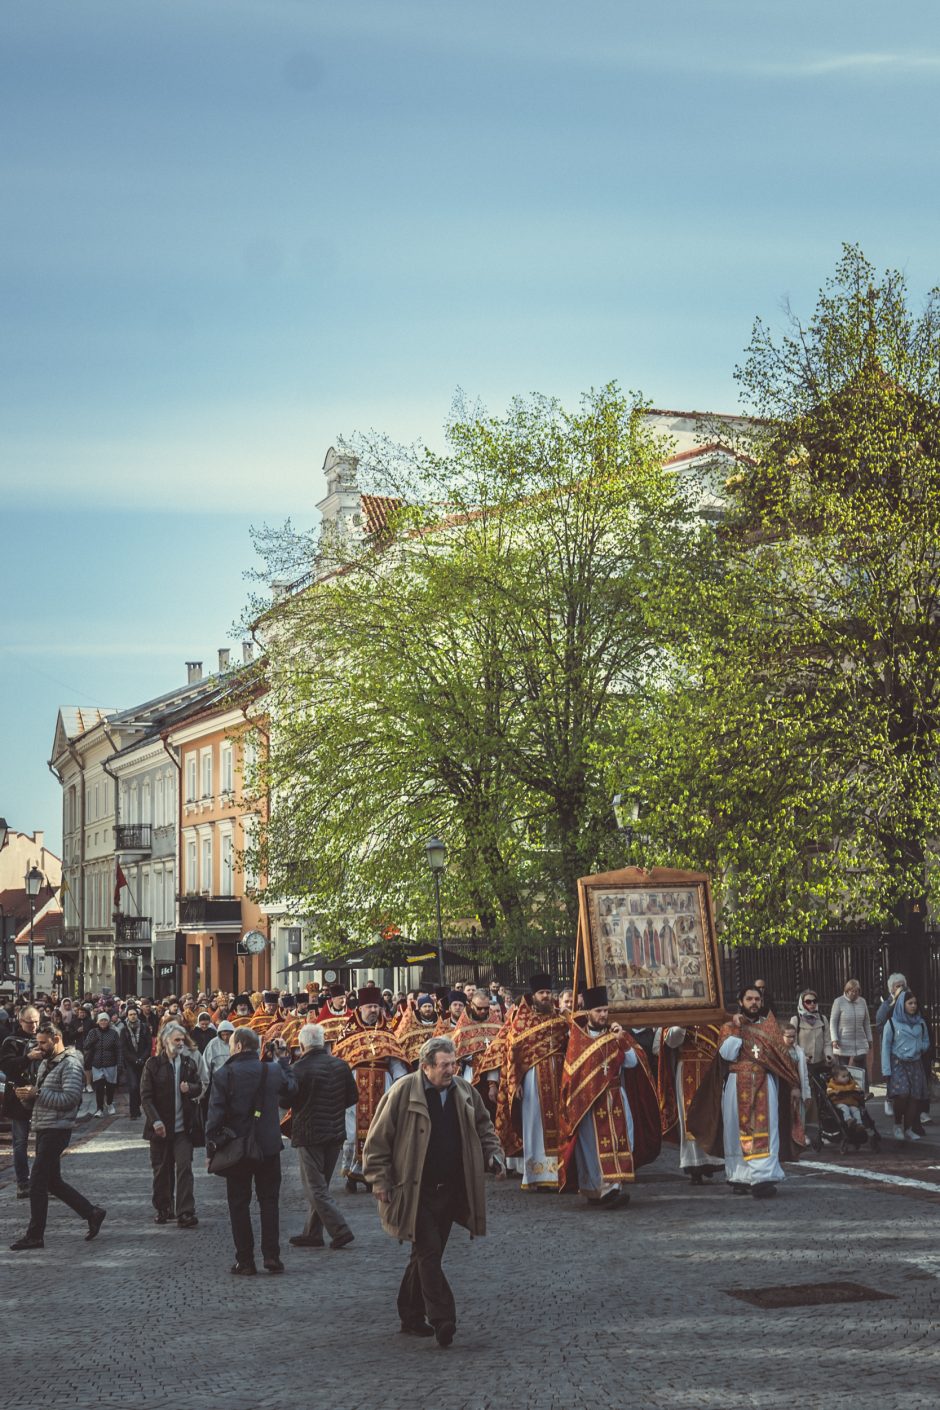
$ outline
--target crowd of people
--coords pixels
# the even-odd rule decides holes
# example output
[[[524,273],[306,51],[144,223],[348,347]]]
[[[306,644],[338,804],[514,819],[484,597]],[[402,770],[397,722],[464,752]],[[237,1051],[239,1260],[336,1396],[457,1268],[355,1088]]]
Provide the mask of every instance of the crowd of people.
[[[532,974],[520,999],[496,982],[396,995],[369,985],[348,993],[341,987],[121,1000],[111,995],[56,1002],[45,996],[0,1012],[0,1049],[18,1195],[31,1201],[29,1226],[13,1250],[43,1248],[50,1194],[74,1210],[96,1238],[106,1211],[64,1182],[60,1162],[77,1122],[115,1115],[118,1083],[126,1085],[129,1115],[149,1147],[154,1223],[196,1229],[194,1152],[205,1147],[210,1171],[225,1177],[237,1276],[256,1273],[252,1197],[258,1201],[263,1268],[283,1272],[279,1229],[280,1157],[285,1137],[295,1148],[309,1215],[290,1241],[295,1248],[349,1248],[355,1234],[330,1185],[338,1165],[350,1196],[365,1188],[376,1198],[386,1230],[413,1245],[397,1303],[402,1330],[451,1344],[457,1312],[440,1263],[454,1221],[480,1233],[485,1226],[483,1172],[518,1179],[527,1192],[578,1191],[589,1210],[625,1205],[638,1170],[658,1157],[664,1139],[678,1144],[681,1169],[696,1188],[723,1170],[732,1192],[768,1198],[813,1132],[834,1132],[844,1151],[878,1135],[866,1106],[871,1052],[877,1036],[897,1140],[921,1138],[929,1104],[930,1033],[903,975],[893,974],[873,1025],[856,981],[850,979],[824,1019],[815,988],[801,991],[790,1017],[760,979],[742,989],[727,1022],[688,1027],[628,1028],[613,1020],[604,986],[557,991],[549,974]]]

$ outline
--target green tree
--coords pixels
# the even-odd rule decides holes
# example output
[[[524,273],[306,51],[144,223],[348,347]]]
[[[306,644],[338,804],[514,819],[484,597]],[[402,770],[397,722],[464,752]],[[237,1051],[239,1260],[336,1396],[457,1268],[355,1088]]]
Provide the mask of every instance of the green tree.
[[[422,845],[432,831],[446,839],[452,861],[445,892],[450,916],[475,918],[491,949],[506,953],[540,936],[574,935],[577,876],[617,860],[607,767],[636,697],[657,667],[665,621],[695,558],[698,524],[684,484],[663,465],[663,449],[644,426],[643,405],[612,386],[586,396],[574,413],[543,397],[517,400],[502,419],[460,407],[447,428],[447,453],[401,452],[377,436],[356,445],[362,461],[395,504],[388,532],[325,578],[288,595],[265,615],[272,743],[264,781],[273,801],[259,859],[273,892],[322,917],[323,934],[366,934],[390,919],[413,929],[430,924],[430,891]]]
[[[847,247],[808,324],[794,318],[780,339],[759,320],[738,376],[757,419],[738,449],[742,458],[727,483],[728,512],[714,531],[709,568],[700,581],[695,606],[696,623],[677,671],[637,720],[623,767],[635,769],[644,749],[651,762],[643,785],[652,839],[647,853],[709,865],[723,883],[727,932],[738,939],[808,937],[835,915],[886,924],[936,879],[929,863],[940,825],[936,767],[940,722],[940,297],[934,290],[919,315],[911,312],[904,278],[891,270],[879,278],[860,250]]]

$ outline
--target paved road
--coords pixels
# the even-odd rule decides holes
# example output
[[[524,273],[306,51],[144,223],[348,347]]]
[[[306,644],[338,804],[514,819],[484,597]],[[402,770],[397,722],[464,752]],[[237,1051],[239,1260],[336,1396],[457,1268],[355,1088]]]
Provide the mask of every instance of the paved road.
[[[935,1410],[940,1401],[940,1254],[935,1233],[940,1193],[918,1187],[936,1180],[940,1145],[883,1155],[880,1172],[919,1182],[897,1187],[831,1173],[806,1162],[772,1202],[737,1198],[721,1185],[694,1191],[678,1176],[671,1153],[643,1176],[628,1208],[602,1213],[584,1210],[575,1198],[521,1193],[517,1184],[489,1185],[490,1236],[474,1243],[457,1230],[446,1258],[461,1318],[452,1350],[399,1336],[393,1300],[406,1252],[381,1233],[370,1197],[341,1195],[358,1238],[346,1252],[290,1250],[285,1236],[301,1226],[302,1204],[293,1152],[285,1152],[283,1230],[287,1276],[230,1277],[231,1248],[222,1181],[197,1175],[197,1231],[150,1223],[148,1164],[139,1125],[121,1116],[95,1126],[67,1158],[68,1178],[110,1211],[97,1242],[83,1243],[84,1225],[54,1202],[44,1252],[16,1255],[5,1250],[26,1224],[9,1177],[0,1191],[0,1309],[4,1331],[4,1410],[35,1410],[37,1383],[55,1387],[57,1402],[80,1410],[145,1403],[149,1410],[280,1409],[303,1396],[332,1410],[503,1407],[699,1410],[793,1406],[842,1410]],[[730,1297],[729,1290],[833,1281],[856,1282],[889,1294],[889,1300],[767,1311]]]

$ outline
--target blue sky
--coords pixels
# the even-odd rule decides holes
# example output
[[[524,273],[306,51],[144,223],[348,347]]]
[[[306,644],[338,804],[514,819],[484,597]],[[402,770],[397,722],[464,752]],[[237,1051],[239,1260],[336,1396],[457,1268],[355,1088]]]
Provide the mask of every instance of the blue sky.
[[[0,13],[0,467],[3,588],[0,810],[17,827],[59,837],[59,798],[46,764],[59,703],[133,704],[177,683],[187,657],[212,660],[242,606],[252,521],[312,522],[326,447],[342,434],[377,427],[403,439],[435,439],[458,386],[498,411],[513,394],[539,390],[568,398],[614,377],[664,407],[735,409],[734,372],[756,313],[775,319],[783,296],[808,313],[845,240],[859,242],[876,265],[904,268],[916,298],[940,278],[937,246],[940,19],[932,0],[888,10],[872,3],[669,3],[407,0],[7,0]]]

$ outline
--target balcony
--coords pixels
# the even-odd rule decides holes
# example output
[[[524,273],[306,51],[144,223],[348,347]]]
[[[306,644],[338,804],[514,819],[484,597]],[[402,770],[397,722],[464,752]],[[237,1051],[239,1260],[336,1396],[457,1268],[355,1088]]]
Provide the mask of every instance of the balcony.
[[[122,852],[150,852],[152,845],[152,828],[150,824],[118,824],[115,830],[115,836],[116,850]]]
[[[151,917],[142,917],[128,916],[121,913],[116,913],[114,918],[115,922],[115,943],[121,945],[142,945],[151,943]]]
[[[78,949],[80,945],[81,931],[79,927],[66,927],[62,933],[62,949]]]
[[[180,929],[188,931],[226,932],[237,933],[242,929],[241,900],[236,897],[220,897],[204,895],[185,895],[180,897]]]

